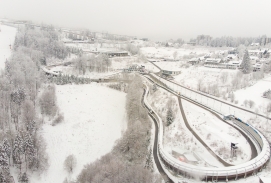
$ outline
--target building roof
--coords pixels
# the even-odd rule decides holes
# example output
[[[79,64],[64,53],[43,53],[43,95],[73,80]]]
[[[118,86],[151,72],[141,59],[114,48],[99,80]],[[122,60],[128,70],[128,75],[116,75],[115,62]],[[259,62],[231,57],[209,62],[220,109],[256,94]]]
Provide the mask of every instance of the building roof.
[[[230,61],[226,64],[231,65],[240,65],[242,61],[241,60],[239,61],[233,60],[235,61]]]
[[[206,64],[206,62],[211,63],[220,63],[221,61],[221,59],[209,58],[208,57],[205,61]]]

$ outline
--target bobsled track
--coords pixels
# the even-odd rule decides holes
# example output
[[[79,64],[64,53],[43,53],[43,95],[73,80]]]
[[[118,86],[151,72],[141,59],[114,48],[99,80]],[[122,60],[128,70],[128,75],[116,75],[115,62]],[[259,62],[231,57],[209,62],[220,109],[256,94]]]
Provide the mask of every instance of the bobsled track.
[[[250,141],[255,143],[249,143],[254,144],[258,147],[259,151],[256,155],[251,157],[252,159],[245,163],[233,166],[220,167],[216,168],[212,167],[202,167],[189,164],[180,161],[173,157],[167,152],[163,149],[163,135],[164,131],[163,127],[163,123],[161,119],[155,111],[151,107],[146,99],[149,90],[147,85],[145,85],[145,89],[143,95],[143,103],[144,107],[148,110],[149,115],[158,126],[158,135],[154,141],[158,141],[153,145],[157,147],[157,152],[158,158],[165,166],[169,170],[173,172],[177,175],[180,175],[187,178],[193,178],[202,180],[207,181],[221,181],[236,180],[239,178],[245,178],[250,175],[254,175],[258,172],[265,168],[267,163],[270,159],[270,147],[268,142],[266,138],[256,129],[252,126],[248,124],[241,121],[235,120],[234,123],[247,137],[249,137]],[[181,98],[190,101],[200,106],[213,113],[218,113],[218,112],[206,106],[188,98],[185,96],[169,88],[163,83],[158,81],[154,81],[152,77],[146,76],[144,77],[158,86],[179,97],[179,103]]]

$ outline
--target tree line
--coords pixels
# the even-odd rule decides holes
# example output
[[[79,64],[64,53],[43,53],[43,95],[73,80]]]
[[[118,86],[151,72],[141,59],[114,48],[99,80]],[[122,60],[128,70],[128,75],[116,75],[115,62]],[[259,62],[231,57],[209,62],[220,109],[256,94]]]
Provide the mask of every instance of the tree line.
[[[139,76],[135,76],[132,82],[128,87],[126,99],[127,123],[127,129],[122,138],[118,140],[112,151],[94,162],[86,165],[78,177],[76,182],[84,183],[87,182],[96,183],[101,182],[116,183],[120,182],[127,183],[133,182],[152,183],[161,183],[161,177],[153,173],[152,150],[150,145],[151,123],[146,110],[142,107],[141,102],[143,91],[142,87],[143,85],[141,78]]]
[[[28,175],[29,171],[42,171],[46,169],[48,164],[47,160],[47,156],[45,152],[46,144],[42,137],[38,131],[43,121],[43,117],[47,116],[51,118],[58,117],[58,110],[56,102],[55,91],[54,85],[51,85],[41,70],[41,65],[46,63],[46,57],[54,57],[64,59],[67,55],[67,51],[63,45],[58,41],[58,34],[53,27],[37,29],[26,27],[19,30],[16,36],[13,51],[11,56],[5,63],[5,67],[0,76],[0,125],[0,182],[13,182],[13,178],[10,173],[10,167],[13,166],[19,170],[18,182],[28,182]]]

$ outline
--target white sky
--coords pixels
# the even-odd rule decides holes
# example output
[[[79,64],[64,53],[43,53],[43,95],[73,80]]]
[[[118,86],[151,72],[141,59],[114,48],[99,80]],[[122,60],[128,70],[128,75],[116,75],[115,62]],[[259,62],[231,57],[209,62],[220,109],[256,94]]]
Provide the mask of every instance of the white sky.
[[[207,34],[214,37],[221,36],[257,36],[265,34],[270,37],[271,27],[270,19],[271,15],[271,0],[94,0],[0,0],[0,17],[4,18],[23,19],[31,20],[38,23],[46,23],[61,26],[87,28],[94,31],[107,31],[111,33],[128,35],[140,37],[146,37],[155,40],[161,40],[181,38],[188,39],[196,36],[200,34]]]

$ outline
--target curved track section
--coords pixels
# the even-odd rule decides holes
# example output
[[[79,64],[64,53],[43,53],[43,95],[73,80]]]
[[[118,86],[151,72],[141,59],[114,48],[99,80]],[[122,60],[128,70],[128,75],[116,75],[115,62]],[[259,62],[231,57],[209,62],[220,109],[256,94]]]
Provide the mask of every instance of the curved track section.
[[[250,136],[241,129],[237,127],[230,123],[229,123],[221,118],[218,114],[212,111],[208,111],[211,113],[215,116],[221,121],[226,123],[227,124],[231,126],[241,133],[247,140],[251,148],[251,155],[250,160],[256,157],[257,155],[257,150],[255,146],[255,145],[250,138]],[[187,127],[200,142],[211,152],[213,152],[205,143],[190,126],[186,118],[182,104],[181,99],[181,97],[178,97],[179,106],[184,120],[185,124]],[[213,154],[213,156],[217,157],[221,163],[225,166],[235,166],[226,162],[221,158],[214,153]],[[197,103],[194,102],[190,100],[183,98],[183,99],[188,101],[201,108],[205,109],[207,109]]]
[[[270,147],[268,142],[264,136],[252,126],[245,127],[255,132],[254,135],[258,135],[257,138],[262,140],[262,146],[261,151],[258,156],[251,160],[245,163],[239,165],[233,166],[216,168],[206,167],[200,167],[182,162],[181,162],[174,158],[168,153],[164,150],[163,145],[163,124],[161,119],[158,115],[152,108],[149,104],[146,99],[146,95],[144,95],[143,101],[145,106],[149,111],[152,116],[153,120],[155,120],[158,125],[159,130],[157,139],[158,143],[157,142],[158,153],[163,163],[170,169],[178,174],[182,175],[182,176],[200,179],[208,181],[209,180],[214,181],[236,179],[250,175],[256,174],[257,172],[262,170],[266,165],[270,158]],[[161,87],[169,91],[178,95],[179,94],[175,92],[158,84]],[[243,129],[245,132],[244,126]],[[148,87],[146,90],[148,91]]]
[[[165,172],[159,160],[158,153],[158,147],[157,149],[158,145],[157,146],[158,142],[158,133],[159,129],[158,126],[157,121],[152,114],[152,113],[149,112],[148,114],[152,119],[154,121],[155,129],[155,137],[153,147],[153,155],[156,166],[158,170],[165,182],[166,183],[173,183],[173,182]],[[144,102],[145,95],[149,94],[148,93],[148,90],[145,89],[143,95],[141,103],[142,103],[143,107],[145,107]]]

